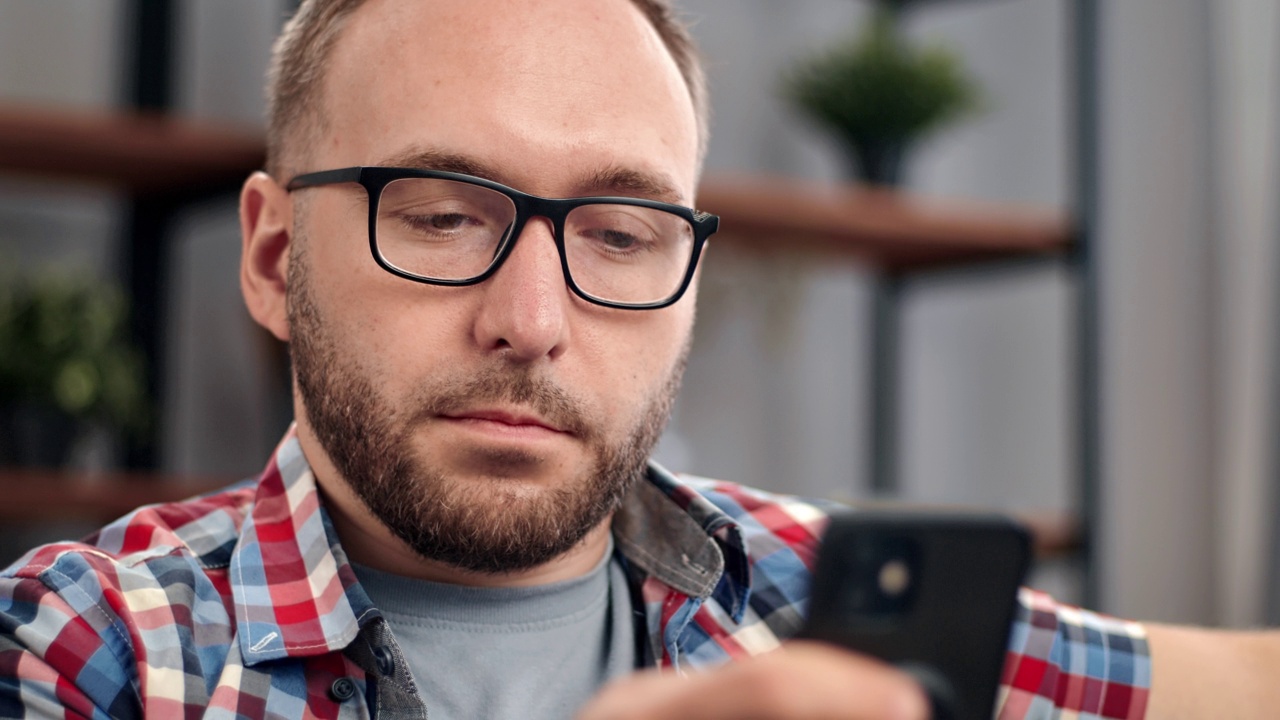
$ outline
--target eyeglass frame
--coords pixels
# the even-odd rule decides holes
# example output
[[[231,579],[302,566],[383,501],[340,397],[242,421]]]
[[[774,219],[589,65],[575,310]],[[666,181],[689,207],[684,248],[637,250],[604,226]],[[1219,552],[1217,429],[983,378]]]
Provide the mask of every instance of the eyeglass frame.
[[[556,199],[532,195],[484,178],[461,173],[423,169],[376,166],[355,166],[301,174],[293,177],[284,187],[287,192],[309,188],[357,182],[366,190],[369,208],[368,244],[376,263],[390,274],[420,283],[441,286],[467,286],[481,283],[493,275],[506,261],[530,218],[541,217],[550,219],[566,285],[579,297],[594,304],[623,310],[653,310],[667,307],[681,300],[691,283],[706,240],[720,228],[718,216],[681,205],[642,198],[628,197],[596,196]],[[380,254],[377,243],[378,207],[384,188],[394,181],[411,178],[450,180],[493,190],[507,197],[513,203],[515,214],[510,227],[486,270],[475,277],[456,280],[433,278],[415,274],[393,265]],[[678,287],[668,298],[647,303],[622,303],[596,297],[578,287],[569,268],[564,237],[564,227],[568,214],[579,207],[597,204],[618,204],[660,210],[683,218],[695,232],[687,267]]]

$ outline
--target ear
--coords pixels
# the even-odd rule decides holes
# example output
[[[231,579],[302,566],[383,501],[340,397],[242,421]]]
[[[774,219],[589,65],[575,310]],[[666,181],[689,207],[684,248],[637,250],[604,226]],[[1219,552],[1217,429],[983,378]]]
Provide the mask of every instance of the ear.
[[[265,172],[255,172],[246,180],[240,195],[239,212],[242,237],[242,252],[240,276],[242,291],[249,312],[256,321],[280,340],[288,342],[289,334],[286,303],[289,259],[293,222],[293,207],[290,195]]]

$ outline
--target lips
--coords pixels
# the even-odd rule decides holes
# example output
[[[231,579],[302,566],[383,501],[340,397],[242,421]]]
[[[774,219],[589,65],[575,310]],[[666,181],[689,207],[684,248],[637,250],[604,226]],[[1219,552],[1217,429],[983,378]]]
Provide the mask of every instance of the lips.
[[[459,421],[473,421],[490,422],[511,427],[513,429],[540,429],[558,433],[568,433],[567,430],[537,415],[501,410],[469,410],[442,415],[447,419]]]

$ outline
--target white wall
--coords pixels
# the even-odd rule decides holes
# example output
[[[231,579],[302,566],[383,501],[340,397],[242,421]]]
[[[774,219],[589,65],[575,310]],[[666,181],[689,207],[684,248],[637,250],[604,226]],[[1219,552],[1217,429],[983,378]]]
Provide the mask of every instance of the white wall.
[[[1216,290],[1213,345],[1227,354],[1215,367],[1214,424],[1221,442],[1216,443],[1216,525],[1220,540],[1215,553],[1217,610],[1221,621],[1235,625],[1249,625],[1265,618],[1263,589],[1270,578],[1280,577],[1280,570],[1270,566],[1278,559],[1259,538],[1270,534],[1277,505],[1275,482],[1277,453],[1273,452],[1277,383],[1268,370],[1276,365],[1276,272],[1280,267],[1276,253],[1277,212],[1275,202],[1280,159],[1275,138],[1280,112],[1275,71],[1280,60],[1280,6],[1269,0],[1223,0],[1213,4],[1210,26],[1215,59],[1211,81],[1213,107],[1221,109],[1213,128],[1217,156],[1212,175],[1217,209],[1213,219],[1214,246],[1224,249],[1224,259],[1214,265],[1210,279]]]
[[[118,51],[123,38],[125,24],[123,0],[8,0],[0,6],[0,93],[7,100],[42,101],[66,105],[99,106],[114,105],[121,93],[123,59]]]
[[[0,98],[7,102],[56,104],[63,106],[101,106],[113,104],[119,94],[121,66],[117,51],[123,29],[122,0],[13,0],[0,4]],[[10,257],[22,265],[41,266],[55,261],[96,273],[110,272],[114,253],[117,206],[115,194],[95,188],[70,188],[0,176],[0,262]]]

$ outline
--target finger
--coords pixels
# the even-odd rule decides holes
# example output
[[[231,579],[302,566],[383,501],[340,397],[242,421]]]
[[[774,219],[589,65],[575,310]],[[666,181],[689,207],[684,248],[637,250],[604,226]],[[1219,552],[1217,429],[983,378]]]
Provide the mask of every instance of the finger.
[[[793,643],[782,651],[685,678],[648,672],[610,686],[586,708],[578,720],[640,720],[677,717],[693,720],[922,720],[928,717],[928,705],[922,690],[908,675],[878,661],[816,643]]]

